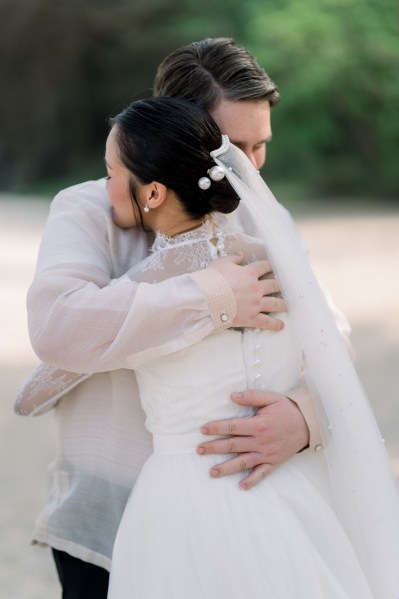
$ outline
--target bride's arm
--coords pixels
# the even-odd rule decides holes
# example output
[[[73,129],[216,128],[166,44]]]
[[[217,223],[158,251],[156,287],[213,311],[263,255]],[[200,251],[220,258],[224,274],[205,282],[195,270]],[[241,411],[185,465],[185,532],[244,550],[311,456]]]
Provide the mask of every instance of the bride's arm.
[[[29,416],[36,416],[44,414],[55,406],[59,400],[91,375],[70,372],[52,367],[42,363],[34,370],[27,381],[18,389],[16,398],[14,404],[14,410],[18,415]]]

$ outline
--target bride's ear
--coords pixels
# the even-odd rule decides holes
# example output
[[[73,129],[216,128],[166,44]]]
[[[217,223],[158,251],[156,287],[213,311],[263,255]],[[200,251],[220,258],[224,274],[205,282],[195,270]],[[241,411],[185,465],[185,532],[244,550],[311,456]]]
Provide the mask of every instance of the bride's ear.
[[[163,184],[157,182],[153,182],[146,185],[145,196],[147,205],[151,209],[155,209],[162,205],[165,200],[167,196],[167,187]]]

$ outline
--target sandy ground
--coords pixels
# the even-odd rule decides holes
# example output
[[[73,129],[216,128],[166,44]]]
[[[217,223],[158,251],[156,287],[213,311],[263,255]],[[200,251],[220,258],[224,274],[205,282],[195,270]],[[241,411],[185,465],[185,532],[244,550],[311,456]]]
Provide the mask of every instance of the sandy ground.
[[[48,202],[28,200],[0,194],[0,362],[1,384],[0,421],[0,527],[2,535],[0,547],[0,597],[6,599],[54,599],[61,596],[49,550],[29,546],[33,520],[45,501],[45,469],[52,458],[52,429],[51,414],[37,419],[27,419],[13,415],[12,405],[16,389],[38,362],[30,348],[26,327],[25,294],[33,275],[39,241],[48,209]],[[375,211],[342,207],[334,210],[324,210],[316,214],[298,215],[297,220],[317,271],[340,307],[347,315],[353,327],[352,340],[356,350],[358,370],[375,412],[395,468],[399,474],[399,404],[398,400],[399,378],[399,210],[380,209]]]

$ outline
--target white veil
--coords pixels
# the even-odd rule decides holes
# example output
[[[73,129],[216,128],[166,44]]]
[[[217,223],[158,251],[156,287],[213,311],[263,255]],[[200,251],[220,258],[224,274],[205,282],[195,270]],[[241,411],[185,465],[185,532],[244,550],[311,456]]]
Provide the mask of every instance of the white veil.
[[[399,494],[386,451],[373,415],[351,360],[309,263],[307,256],[290,215],[276,200],[263,180],[246,156],[223,135],[222,147],[210,153],[216,164],[224,168],[227,178],[240,197],[244,209],[248,210],[257,225],[256,236],[262,239],[288,305],[289,313],[306,361],[309,386],[318,397],[316,410],[326,449],[331,482],[336,502],[336,509],[343,526],[354,547],[376,599],[399,599]]]

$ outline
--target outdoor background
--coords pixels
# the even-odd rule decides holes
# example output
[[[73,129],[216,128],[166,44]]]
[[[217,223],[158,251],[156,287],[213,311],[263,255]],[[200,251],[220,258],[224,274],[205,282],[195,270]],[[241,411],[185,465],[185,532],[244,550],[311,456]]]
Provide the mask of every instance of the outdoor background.
[[[32,420],[15,416],[11,408],[18,387],[37,363],[29,344],[26,326],[25,294],[33,275],[38,246],[52,195],[61,188],[86,179],[104,176],[103,147],[107,132],[107,119],[134,99],[150,95],[157,65],[168,52],[183,44],[209,36],[231,36],[249,49],[277,83],[283,100],[272,114],[273,140],[268,149],[267,167],[263,172],[278,198],[292,210],[318,273],[352,323],[358,371],[374,409],[395,469],[399,475],[399,315],[399,189],[398,162],[399,128],[399,3],[395,0],[204,0],[61,0],[0,0],[0,461],[0,596],[9,599],[56,599],[60,593],[48,550],[29,547],[33,521],[44,502],[46,467],[53,457],[52,414]]]
[[[399,136],[399,52],[398,48],[399,4],[396,0],[203,0],[50,0],[0,0],[0,77],[2,88],[0,96],[0,186],[27,189],[34,184],[42,189],[103,174],[102,157],[108,117],[119,111],[131,100],[150,95],[156,67],[165,55],[180,45],[209,36],[231,36],[250,50],[279,86],[283,101],[273,114],[275,134],[268,169],[270,183],[299,184],[307,196],[372,196],[398,199],[397,153]],[[294,187],[293,198],[299,194],[298,188]]]

